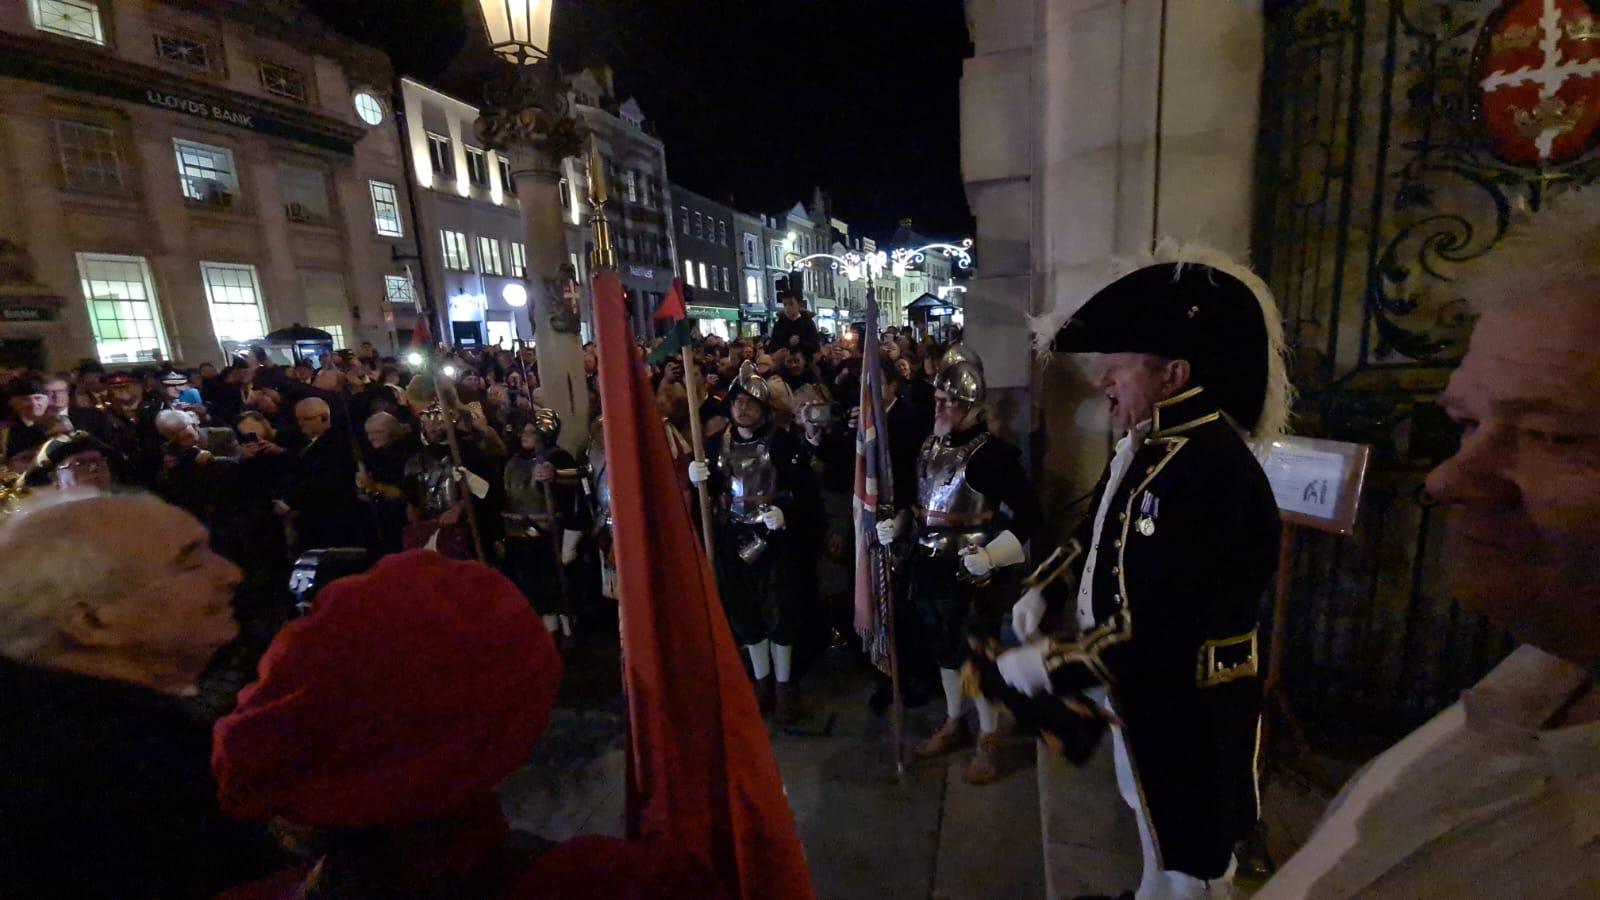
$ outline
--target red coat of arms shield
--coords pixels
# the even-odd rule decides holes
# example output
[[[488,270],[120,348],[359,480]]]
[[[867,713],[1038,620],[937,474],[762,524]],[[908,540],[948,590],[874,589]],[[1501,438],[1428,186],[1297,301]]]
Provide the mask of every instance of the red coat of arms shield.
[[[1600,16],[1588,0],[1511,0],[1487,18],[1478,40],[1474,68],[1478,114],[1493,153],[1502,160],[1521,165],[1560,164],[1586,153],[1600,133]]]

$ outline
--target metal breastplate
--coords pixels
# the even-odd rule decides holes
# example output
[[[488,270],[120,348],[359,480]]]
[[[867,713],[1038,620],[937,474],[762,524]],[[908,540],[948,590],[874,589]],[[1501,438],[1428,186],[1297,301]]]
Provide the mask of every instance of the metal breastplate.
[[[760,508],[775,499],[778,485],[776,468],[771,457],[769,437],[746,443],[736,443],[730,440],[724,444],[718,465],[727,481],[727,509],[733,519],[752,521],[760,515]]]
[[[463,498],[462,483],[453,478],[453,465],[449,457],[425,462],[419,480],[422,490],[422,508],[425,515],[430,518],[436,518],[457,504]]]
[[[918,493],[917,514],[923,531],[918,543],[926,550],[937,555],[953,554],[966,544],[983,543],[999,505],[996,500],[973,489],[968,481],[967,467],[971,458],[990,438],[985,434],[959,446],[947,446],[939,438],[930,438],[918,463]]]

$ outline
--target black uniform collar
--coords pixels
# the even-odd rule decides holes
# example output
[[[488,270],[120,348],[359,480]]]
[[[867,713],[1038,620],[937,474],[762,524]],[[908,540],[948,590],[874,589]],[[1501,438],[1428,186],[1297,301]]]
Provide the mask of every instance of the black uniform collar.
[[[941,444],[946,447],[961,446],[966,444],[987,432],[986,423],[981,421],[971,427],[964,430],[953,431],[940,439]]]
[[[1221,418],[1222,414],[1200,385],[1172,397],[1154,404],[1149,440],[1158,440],[1179,434]]]

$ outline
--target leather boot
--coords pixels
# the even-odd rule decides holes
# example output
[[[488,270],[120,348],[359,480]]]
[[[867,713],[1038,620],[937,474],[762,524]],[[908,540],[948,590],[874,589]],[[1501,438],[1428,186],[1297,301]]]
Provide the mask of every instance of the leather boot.
[[[940,756],[965,746],[971,739],[971,735],[963,717],[947,718],[942,727],[928,739],[914,748],[914,755],[920,758],[930,758]]]
[[[772,715],[774,707],[774,678],[770,675],[755,681],[755,688],[760,712],[764,716]]]
[[[978,739],[976,753],[966,768],[965,775],[967,782],[976,785],[984,785],[998,780],[997,756],[1000,748],[1001,740],[997,733],[982,734]]]

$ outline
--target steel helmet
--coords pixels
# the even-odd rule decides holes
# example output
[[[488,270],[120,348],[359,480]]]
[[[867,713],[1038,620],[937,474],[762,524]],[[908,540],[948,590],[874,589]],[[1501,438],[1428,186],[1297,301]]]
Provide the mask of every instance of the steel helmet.
[[[756,372],[754,364],[746,360],[741,366],[739,373],[730,390],[728,399],[730,403],[741,392],[748,394],[752,399],[771,409],[771,386],[766,380]]]

